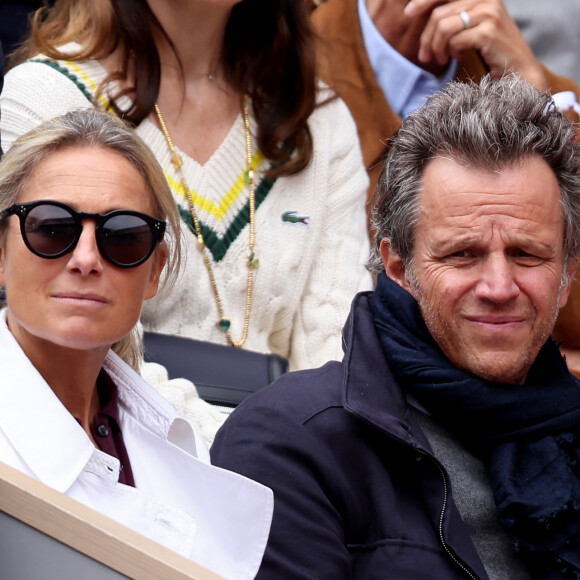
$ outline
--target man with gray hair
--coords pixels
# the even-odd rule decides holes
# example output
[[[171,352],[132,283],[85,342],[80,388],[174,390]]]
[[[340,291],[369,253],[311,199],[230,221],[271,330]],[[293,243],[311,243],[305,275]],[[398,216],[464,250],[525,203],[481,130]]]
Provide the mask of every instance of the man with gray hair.
[[[374,217],[377,243],[369,264],[378,275],[376,291],[356,295],[343,333],[344,359],[315,370],[290,373],[248,399],[225,422],[211,450],[214,463],[248,476],[274,489],[275,503],[272,529],[258,579],[481,579],[578,578],[580,573],[580,382],[569,370],[551,334],[558,312],[567,300],[580,248],[580,157],[574,127],[554,107],[549,96],[511,75],[495,82],[488,76],[480,84],[452,83],[407,118],[393,140],[377,190]]]

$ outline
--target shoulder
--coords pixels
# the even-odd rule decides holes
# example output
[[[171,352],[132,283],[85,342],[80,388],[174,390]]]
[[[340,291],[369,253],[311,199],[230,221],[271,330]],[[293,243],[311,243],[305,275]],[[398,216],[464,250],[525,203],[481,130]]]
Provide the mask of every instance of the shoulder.
[[[6,75],[6,80],[10,79],[11,83],[15,83],[19,81],[25,81],[29,83],[33,80],[57,85],[59,81],[67,87],[66,79],[80,90],[87,99],[91,99],[99,83],[107,76],[107,72],[97,60],[80,61],[68,60],[65,55],[79,46],[72,43],[61,48],[64,58],[58,60],[39,54],[11,69]]]
[[[44,90],[58,90],[62,92],[62,89],[72,91],[76,90],[82,92],[72,73],[62,64],[58,61],[54,61],[43,57],[37,57],[21,64],[8,71],[5,77],[5,85],[2,97],[16,98],[20,92],[25,96],[27,88],[33,92],[39,89]],[[51,97],[51,92],[44,96]],[[87,98],[85,95],[85,102]]]
[[[290,485],[296,493],[301,489],[309,489],[314,494],[314,488],[324,487],[324,481],[333,488],[338,480],[345,477],[351,448],[360,444],[360,438],[353,434],[357,432],[358,419],[344,408],[342,402],[342,370],[340,362],[331,362],[316,370],[295,371],[283,376],[273,384],[259,391],[244,401],[230,416],[218,432],[210,450],[212,464],[244,475],[273,489],[278,497],[281,489]]]
[[[309,124],[314,142],[315,158],[320,160],[327,158],[330,163],[339,161],[340,165],[332,169],[335,177],[337,172],[346,172],[350,175],[356,174],[355,179],[359,182],[366,194],[366,172],[363,164],[357,127],[354,119],[345,101],[331,88],[320,80],[318,90],[317,105],[309,120]]]
[[[262,446],[274,448],[278,445],[306,449],[304,441],[316,441],[320,443],[329,438],[331,432],[341,432],[339,417],[348,415],[342,404],[343,364],[332,360],[320,368],[290,372],[282,376],[274,383],[256,392],[235,409],[218,432],[212,448],[212,455],[219,450],[219,456],[235,454],[235,448],[247,449],[243,441],[252,441],[250,447]]]
[[[358,9],[356,0],[325,0],[313,12],[312,19],[315,29],[322,41],[338,36],[340,37],[342,32],[347,31],[353,32],[346,37],[351,40],[359,26],[358,13]]]
[[[316,107],[309,120],[312,123],[321,124],[336,131],[341,129],[356,130],[353,118],[348,107],[342,98],[326,83],[321,80],[318,83]],[[346,123],[346,128],[342,125]]]
[[[322,411],[330,407],[342,406],[342,386],[343,367],[341,362],[331,361],[318,368],[291,372],[285,374],[272,384],[260,390],[248,398],[231,416],[250,414],[260,410],[269,409],[292,416],[297,424],[303,424]]]
[[[2,148],[6,151],[19,136],[46,120],[66,113],[75,109],[93,107],[91,83],[96,87],[98,81],[93,82],[89,73],[85,70],[74,70],[78,65],[39,57],[25,62],[11,69],[6,75],[3,89],[0,95]]]
[[[72,50],[72,44],[63,48],[64,59],[56,60],[40,54],[16,66],[6,74],[4,90],[0,96],[4,108],[21,109],[21,114],[45,117],[63,114],[71,109],[92,106],[100,85],[104,81],[108,74],[105,68],[97,60],[80,61],[66,60],[66,49]],[[104,97],[100,105],[106,108],[107,103]]]

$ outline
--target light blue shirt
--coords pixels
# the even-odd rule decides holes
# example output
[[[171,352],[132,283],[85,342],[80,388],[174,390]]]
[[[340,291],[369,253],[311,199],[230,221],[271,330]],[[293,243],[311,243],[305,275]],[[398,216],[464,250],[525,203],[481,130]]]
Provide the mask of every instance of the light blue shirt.
[[[394,49],[384,38],[376,28],[368,12],[365,0],[358,0],[358,9],[363,38],[367,54],[378,82],[392,110],[399,116],[403,118],[422,105],[426,98],[444,87],[448,82],[454,78],[457,68],[457,61],[452,59],[446,71],[442,76],[437,77],[410,62]]]

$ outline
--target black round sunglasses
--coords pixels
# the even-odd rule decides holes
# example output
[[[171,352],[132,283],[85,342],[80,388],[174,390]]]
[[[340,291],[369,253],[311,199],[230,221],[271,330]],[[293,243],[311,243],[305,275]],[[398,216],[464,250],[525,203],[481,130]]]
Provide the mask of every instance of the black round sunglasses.
[[[147,260],[154,250],[157,243],[161,241],[166,227],[166,222],[142,213],[130,210],[115,210],[105,214],[78,212],[66,204],[48,199],[25,203],[17,203],[0,213],[0,219],[16,214],[20,221],[20,227],[24,243],[33,254],[46,259],[54,259],[74,250],[80,238],[83,229],[82,220],[89,219],[97,222],[95,233],[97,246],[102,256],[113,265],[123,268],[130,268],[138,266]]]

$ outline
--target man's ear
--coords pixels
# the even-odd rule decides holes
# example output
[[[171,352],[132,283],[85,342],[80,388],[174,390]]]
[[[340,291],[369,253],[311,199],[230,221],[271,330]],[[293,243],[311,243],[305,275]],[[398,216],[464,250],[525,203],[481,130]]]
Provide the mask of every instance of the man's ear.
[[[560,302],[559,307],[563,308],[567,302],[571,291],[578,264],[578,258],[567,261],[565,268],[567,269],[569,282],[562,290],[560,294]]]
[[[380,252],[385,270],[387,276],[401,286],[401,287],[410,292],[410,286],[406,274],[406,270],[404,262],[400,256],[391,250],[390,243],[390,239],[386,238],[382,238],[380,245]]]

